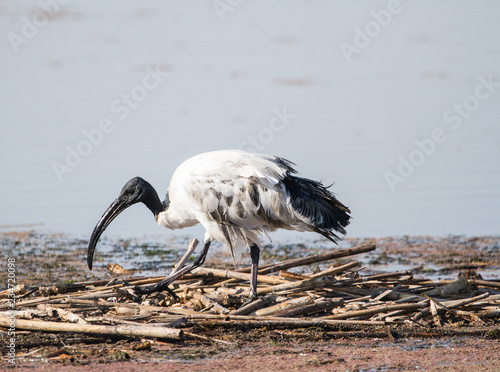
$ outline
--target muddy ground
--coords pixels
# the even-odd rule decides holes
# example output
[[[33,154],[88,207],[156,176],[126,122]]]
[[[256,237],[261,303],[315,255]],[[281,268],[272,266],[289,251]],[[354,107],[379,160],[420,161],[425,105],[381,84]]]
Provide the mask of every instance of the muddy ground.
[[[51,371],[55,370],[70,371],[96,370],[107,371],[177,370],[182,371],[236,370],[249,371],[260,370],[377,371],[420,370],[435,371],[500,371],[500,324],[493,321],[482,327],[445,326],[441,328],[424,328],[417,326],[366,328],[340,328],[336,327],[297,329],[288,329],[201,327],[184,329],[211,339],[189,338],[185,341],[169,342],[151,339],[97,337],[74,334],[54,334],[17,331],[16,336],[16,365],[11,365],[6,357],[7,332],[0,330],[2,357],[0,368],[7,369]],[[166,241],[105,239],[96,256],[96,267],[91,273],[86,266],[86,240],[63,235],[45,234],[33,230],[17,231],[4,230],[0,235],[0,245],[5,258],[1,264],[0,289],[7,288],[7,258],[16,258],[16,282],[31,286],[116,277],[106,270],[107,263],[118,263],[135,275],[165,274],[182,254],[187,244],[187,240],[174,240]],[[355,257],[366,266],[365,273],[376,273],[412,270],[414,276],[434,279],[455,279],[460,272],[469,277],[500,280],[500,237],[466,237],[456,236],[443,238],[429,237],[403,237],[378,239],[376,251]],[[331,248],[330,244],[320,240],[297,245],[276,244],[263,247],[262,263],[322,252]],[[221,250],[214,249],[205,265],[209,267],[233,267],[232,258]],[[355,246],[366,240],[348,239],[341,244],[343,248]]]

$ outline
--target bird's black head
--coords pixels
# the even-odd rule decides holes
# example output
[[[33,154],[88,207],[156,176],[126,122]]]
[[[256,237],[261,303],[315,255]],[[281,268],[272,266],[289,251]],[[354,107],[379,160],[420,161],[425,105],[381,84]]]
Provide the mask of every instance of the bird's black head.
[[[125,184],[120,193],[117,199],[121,200],[121,202],[129,206],[139,202],[143,202],[148,199],[152,191],[156,193],[151,185],[146,181],[140,177],[134,177]]]
[[[113,203],[108,208],[99,220],[93,231],[93,232],[89,241],[87,261],[90,270],[92,269],[93,261],[93,256],[97,242],[102,234],[112,221],[124,210],[134,204],[141,202],[145,204],[153,213],[155,216],[163,210],[165,210],[154,188],[146,181],[139,177],[134,177],[125,184],[120,193]]]

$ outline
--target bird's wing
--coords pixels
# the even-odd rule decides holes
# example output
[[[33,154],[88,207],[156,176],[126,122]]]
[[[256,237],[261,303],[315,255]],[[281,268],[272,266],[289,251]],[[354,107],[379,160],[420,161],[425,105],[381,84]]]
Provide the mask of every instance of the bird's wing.
[[[260,243],[257,235],[283,227],[295,216],[282,181],[285,176],[293,171],[289,162],[276,157],[236,152],[222,152],[203,154],[205,158],[199,157],[188,165],[189,171],[184,178],[184,191],[198,207],[198,218],[214,239],[222,241],[231,248],[233,254],[237,252],[240,245],[250,242]]]
[[[220,223],[238,225],[236,226],[251,228],[270,223],[269,219],[273,219],[273,214],[278,217],[287,196],[281,181],[289,173],[293,170],[284,159],[268,156],[245,153],[250,156],[237,156],[233,154],[229,157],[214,156],[208,161],[198,163],[196,169],[191,172],[190,177],[189,187],[185,188],[186,193],[199,203],[202,212],[210,214],[214,220]],[[240,155],[237,151],[236,155]]]

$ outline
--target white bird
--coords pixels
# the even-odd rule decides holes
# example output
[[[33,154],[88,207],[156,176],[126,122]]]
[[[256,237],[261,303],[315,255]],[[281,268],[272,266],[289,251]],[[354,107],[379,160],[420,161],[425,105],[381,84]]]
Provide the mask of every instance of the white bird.
[[[320,182],[295,176],[296,171],[292,167],[293,163],[280,157],[234,150],[224,150],[200,154],[183,162],[174,172],[163,203],[150,183],[139,177],[133,178],[126,183],[119,195],[102,216],[94,229],[89,242],[87,262],[92,270],[93,255],[98,239],[114,218],[124,210],[135,203],[142,202],[150,209],[159,225],[172,229],[178,229],[195,225],[199,223],[205,228],[204,245],[201,252],[191,265],[173,273],[165,279],[154,285],[135,288],[138,293],[150,293],[167,289],[169,284],[184,274],[203,264],[211,243],[215,240],[222,242],[237,260],[245,247],[249,247],[252,262],[250,290],[250,298],[256,298],[257,276],[261,237],[277,229],[317,232],[334,242],[338,237],[335,232],[346,234],[344,227],[349,224],[350,210],[345,206]]]

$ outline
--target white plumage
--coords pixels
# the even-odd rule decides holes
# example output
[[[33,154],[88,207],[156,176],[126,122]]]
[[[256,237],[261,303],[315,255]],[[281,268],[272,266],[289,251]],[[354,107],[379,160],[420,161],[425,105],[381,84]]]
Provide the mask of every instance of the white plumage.
[[[235,150],[228,150],[205,153],[192,157],[181,164],[174,173],[167,191],[168,208],[157,216],[157,222],[162,226],[172,229],[188,227],[199,223],[206,229],[205,240],[218,240],[230,249],[237,260],[250,241],[260,246],[262,237],[279,227],[302,231],[312,231],[307,227],[311,222],[293,209],[290,198],[282,182],[289,170],[283,160],[273,156],[251,153]]]
[[[335,242],[337,232],[345,235],[345,228],[349,223],[349,209],[337,200],[335,196],[319,182],[295,176],[291,161],[274,156],[250,153],[237,150],[225,150],[206,153],[195,156],[182,163],[173,174],[165,200],[161,202],[154,188],[146,181],[137,176],[127,182],[116,199],[105,212],[96,225],[89,242],[87,262],[92,269],[93,255],[98,239],[114,218],[131,205],[142,202],[152,211],[159,225],[172,229],[178,229],[201,223],[206,230],[203,249],[191,266],[181,269],[155,285],[135,289],[140,293],[147,293],[168,288],[169,284],[182,275],[203,264],[211,243],[215,240],[220,241],[229,248],[235,259],[239,258],[245,246],[249,247],[252,260],[251,283],[251,297],[255,297],[261,237],[279,228],[302,231],[314,231]]]

